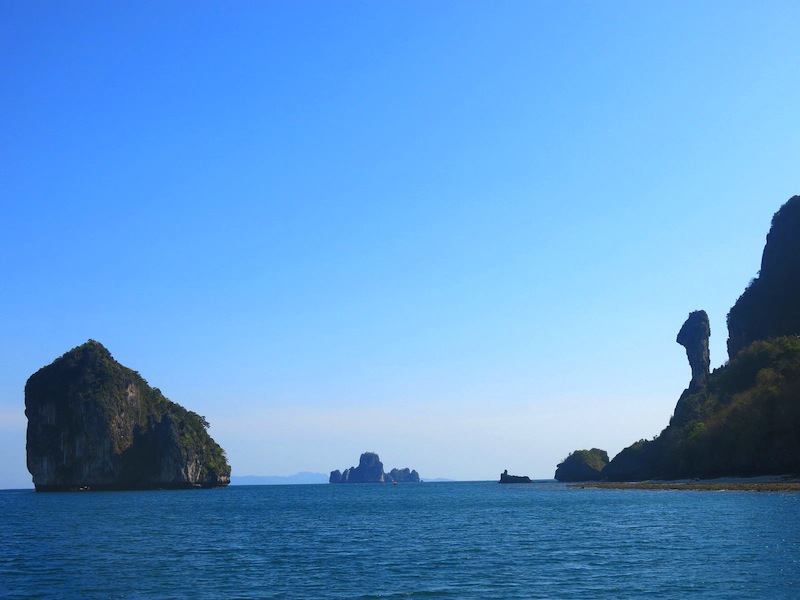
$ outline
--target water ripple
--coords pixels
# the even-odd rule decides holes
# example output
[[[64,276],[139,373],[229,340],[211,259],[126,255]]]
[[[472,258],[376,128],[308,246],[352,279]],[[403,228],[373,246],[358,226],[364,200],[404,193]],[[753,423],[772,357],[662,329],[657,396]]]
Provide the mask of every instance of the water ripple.
[[[800,494],[708,493],[625,490],[578,490],[551,483],[506,487],[493,483],[458,484],[234,487],[223,490],[73,494],[37,494],[30,492],[0,492],[0,598],[363,598],[616,598],[749,597],[792,598],[800,596],[800,526],[797,522]]]

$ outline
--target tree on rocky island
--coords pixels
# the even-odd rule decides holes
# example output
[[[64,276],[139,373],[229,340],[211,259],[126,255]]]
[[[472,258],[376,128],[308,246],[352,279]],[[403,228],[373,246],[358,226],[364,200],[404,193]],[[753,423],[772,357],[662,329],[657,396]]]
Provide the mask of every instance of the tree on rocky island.
[[[728,313],[728,363],[708,375],[706,365],[707,327],[705,314],[692,313],[678,335],[677,341],[685,346],[692,370],[692,380],[677,402],[673,416],[666,428],[652,440],[641,440],[622,450],[602,471],[603,478],[614,481],[768,475],[800,474],[800,196],[794,196],[775,213],[764,249],[760,272]]]
[[[604,450],[593,448],[590,450],[577,450],[569,454],[557,467],[555,474],[555,479],[562,482],[597,481],[603,478],[602,471],[609,462],[608,453]]]
[[[97,490],[214,487],[229,485],[230,468],[223,450],[207,433],[207,419],[168,400],[158,389],[152,387],[136,372],[119,364],[99,342],[90,340],[84,344],[71,350],[31,376],[25,386],[25,413],[28,419],[27,438],[27,464],[37,491],[52,491],[86,489]]]

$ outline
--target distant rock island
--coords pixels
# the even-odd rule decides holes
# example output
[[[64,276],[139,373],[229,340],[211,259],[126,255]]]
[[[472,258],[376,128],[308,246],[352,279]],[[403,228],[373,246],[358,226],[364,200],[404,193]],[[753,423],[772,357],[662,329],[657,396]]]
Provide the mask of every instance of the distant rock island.
[[[585,472],[586,478],[621,481],[800,474],[800,196],[794,196],[774,214],[763,253],[760,271],[730,310],[727,319],[729,361],[709,374],[708,342],[711,329],[705,311],[692,311],[678,333],[677,342],[685,347],[692,374],[689,385],[680,397],[668,426],[652,440],[641,440],[624,449],[598,472]],[[564,470],[574,453],[557,469],[556,478],[562,481],[575,481],[580,471]]]
[[[530,483],[532,483],[530,477],[526,476],[509,475],[507,470],[503,470],[505,471],[500,475],[500,479],[499,483],[504,484]]]
[[[351,467],[343,472],[336,470],[331,472],[329,482],[334,484],[347,483],[373,483],[394,482],[399,483],[420,481],[417,471],[406,468],[402,469],[392,469],[389,473],[385,473],[383,465],[377,453],[371,452],[365,452],[360,456],[359,467]]]
[[[153,388],[136,372],[119,364],[99,342],[91,340],[71,350],[31,376],[25,386],[25,413],[28,419],[27,438],[27,464],[37,491],[168,489],[227,486],[231,470],[223,450],[209,435],[205,418],[168,400],[157,388]]]

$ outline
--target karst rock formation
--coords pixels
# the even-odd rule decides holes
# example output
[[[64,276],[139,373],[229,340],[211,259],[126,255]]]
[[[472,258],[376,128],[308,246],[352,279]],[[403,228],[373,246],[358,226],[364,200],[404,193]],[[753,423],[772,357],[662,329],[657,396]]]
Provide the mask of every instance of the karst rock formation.
[[[414,482],[419,482],[420,478],[416,470],[402,469],[392,469],[389,473],[385,473],[383,464],[377,454],[373,452],[365,452],[360,457],[359,466],[346,469],[342,472],[335,470],[331,472],[328,483],[374,483],[393,482],[397,483]]]
[[[732,360],[740,351],[754,341],[788,335],[800,335],[800,196],[794,196],[784,204],[774,216],[762,255],[761,268],[758,275],[738,299],[728,314],[728,353]]]
[[[25,413],[28,419],[27,438],[27,464],[37,491],[155,489],[170,489],[226,486],[230,481],[230,469],[224,452],[209,435],[205,418],[168,400],[157,388],[153,388],[136,372],[119,364],[99,342],[89,340],[33,374],[25,385]]]
[[[691,312],[680,330],[676,339],[677,343],[685,347],[692,374],[690,388],[694,389],[703,385],[708,377],[710,365],[709,345],[710,325],[707,313],[702,310]]]

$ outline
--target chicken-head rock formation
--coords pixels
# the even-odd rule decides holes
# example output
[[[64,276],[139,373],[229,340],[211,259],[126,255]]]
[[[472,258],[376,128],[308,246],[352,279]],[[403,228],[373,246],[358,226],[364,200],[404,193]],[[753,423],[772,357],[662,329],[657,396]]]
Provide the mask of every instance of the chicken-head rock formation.
[[[230,469],[224,452],[209,435],[205,418],[168,400],[157,388],[153,388],[136,372],[119,364],[101,343],[91,340],[65,354],[31,376],[25,386],[25,413],[28,419],[27,438],[27,464],[37,491],[148,489],[167,489],[226,486],[230,481]]]
[[[677,479],[734,476],[794,475],[800,472],[800,196],[793,196],[775,213],[763,252],[760,271],[728,313],[728,362],[709,374],[707,352],[708,318],[701,310],[691,314],[679,333],[677,341],[685,346],[692,369],[692,382],[680,397],[668,426],[653,439],[643,439],[622,450],[602,471],[603,480],[632,481],[646,479]]]
[[[697,388],[704,384],[709,374],[710,362],[709,346],[710,328],[709,318],[704,310],[698,310],[690,313],[687,319],[681,328],[677,336],[676,342],[685,347],[692,374],[689,388]]]

